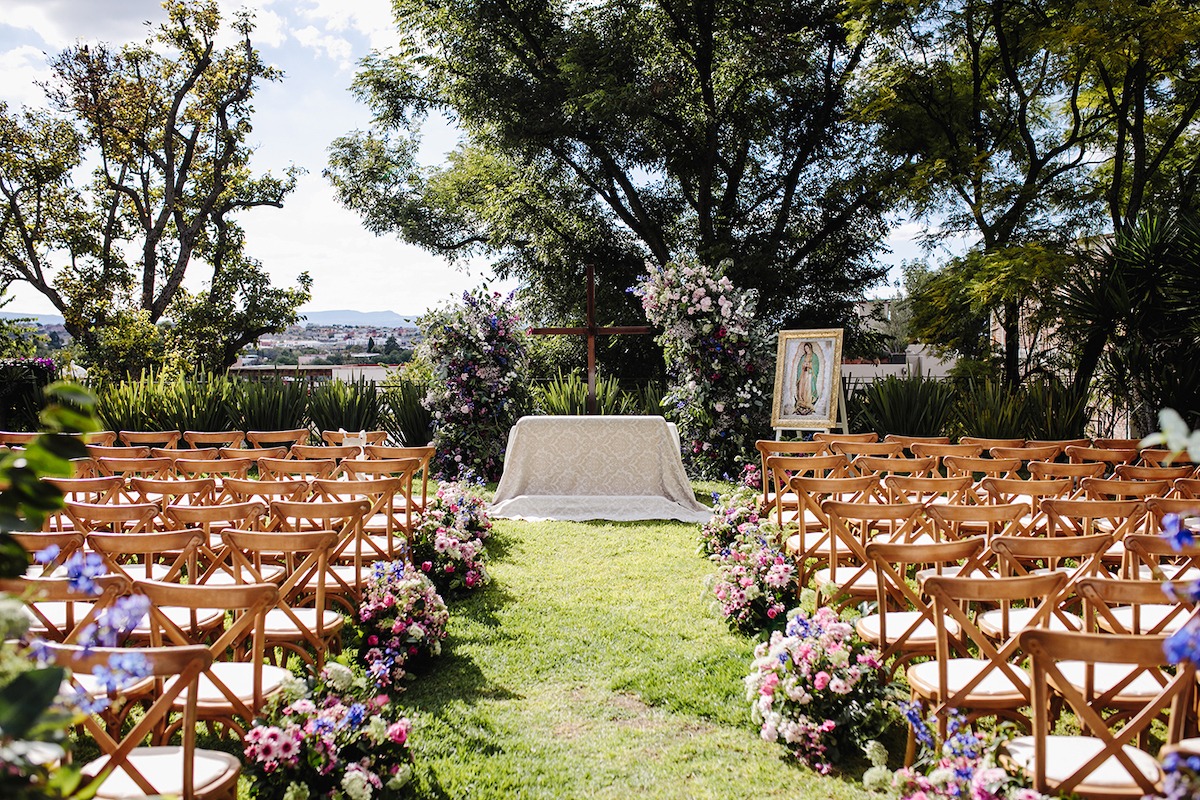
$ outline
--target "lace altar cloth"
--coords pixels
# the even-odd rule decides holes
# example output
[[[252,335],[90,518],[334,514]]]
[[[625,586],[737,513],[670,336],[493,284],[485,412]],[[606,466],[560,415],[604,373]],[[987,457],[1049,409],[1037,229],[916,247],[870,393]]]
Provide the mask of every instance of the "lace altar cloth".
[[[669,519],[691,522],[706,522],[712,510],[696,501],[681,461],[677,429],[660,417],[638,416],[525,416],[510,430],[504,470],[490,512],[491,516],[532,520],[548,519],[578,521],[598,519],[618,521]]]

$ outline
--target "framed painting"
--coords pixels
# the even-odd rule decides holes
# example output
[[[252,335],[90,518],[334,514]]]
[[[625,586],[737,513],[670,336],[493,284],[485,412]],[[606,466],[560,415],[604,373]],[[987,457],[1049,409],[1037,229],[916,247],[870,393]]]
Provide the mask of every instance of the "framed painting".
[[[843,329],[781,330],[778,335],[777,359],[772,411],[772,428],[830,429],[838,426],[838,404],[843,333]]]

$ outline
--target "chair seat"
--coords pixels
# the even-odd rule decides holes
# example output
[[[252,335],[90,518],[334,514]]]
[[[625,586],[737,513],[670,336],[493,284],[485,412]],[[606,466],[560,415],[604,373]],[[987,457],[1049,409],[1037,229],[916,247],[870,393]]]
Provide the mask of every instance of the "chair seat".
[[[1069,777],[1104,748],[1104,741],[1093,737],[1073,735],[1050,735],[1046,741],[1046,779],[1051,788]],[[1127,792],[1129,797],[1141,797],[1144,793],[1123,764],[1111,755],[1093,770],[1084,781],[1072,788],[1074,794],[1086,797],[1101,794],[1107,796]],[[1034,736],[1020,736],[1007,743],[1006,750],[1013,764],[1032,776],[1034,769]],[[1125,744],[1123,749],[1137,769],[1152,783],[1158,783],[1162,776],[1161,767],[1151,755]]]
[[[803,546],[803,538],[801,534],[795,534],[788,537],[785,543],[785,554],[794,557],[802,554],[812,557],[826,557],[830,549],[830,537],[825,535],[814,545],[809,545],[806,550]],[[812,540],[816,540],[819,534],[815,533],[810,534]]]
[[[1190,582],[1200,580],[1200,568],[1188,567],[1181,570],[1176,566],[1168,565],[1163,565],[1159,567],[1169,580]],[[1154,575],[1149,565],[1139,563],[1136,578],[1140,580],[1159,580]]]
[[[198,680],[197,702],[202,711],[207,706],[228,706],[228,699],[212,680],[210,673],[227,686],[234,696],[248,704],[252,703],[254,696],[253,682],[255,665],[250,663],[236,662],[216,662],[211,665],[208,672],[201,674]],[[277,692],[291,674],[289,670],[277,666],[264,664],[262,668],[262,693],[265,697]],[[176,706],[182,706],[188,695],[186,687],[180,694],[176,702]]]
[[[224,622],[224,611],[207,609],[193,611],[192,609],[180,607],[161,607],[156,609],[186,633],[192,626],[194,617],[196,627],[202,630],[213,629]],[[132,635],[136,637],[149,637],[151,628],[151,618],[147,614],[132,631]]]
[[[874,614],[861,617],[856,622],[856,631],[861,638],[874,645],[885,646],[894,642],[918,619],[922,620],[916,628],[905,640],[906,646],[913,648],[930,649],[935,648],[938,628],[919,611],[887,612],[888,632],[888,642],[883,642],[881,638],[880,615]],[[955,620],[947,618],[942,621],[950,637],[958,638],[961,628]]]
[[[332,564],[327,566],[327,573],[325,577],[325,590],[330,593],[343,594],[347,591],[334,577],[349,586],[351,591],[358,591],[371,573],[371,567],[367,563],[358,569],[352,564]],[[315,592],[320,578],[316,575],[311,575],[307,581],[297,587],[303,591],[308,592]],[[364,561],[369,563],[371,559],[364,553]]]
[[[1147,670],[1132,665],[1099,662],[1095,664],[1092,676],[1093,693],[1102,694],[1111,690],[1132,674],[1137,673],[1127,686],[1123,686],[1115,698],[1116,703],[1142,704],[1161,693],[1163,687],[1171,677],[1161,672],[1164,679],[1162,684]],[[1082,691],[1085,685],[1087,662],[1073,661],[1062,661],[1056,666],[1070,685]]]
[[[202,582],[206,585],[221,586],[234,585],[238,582],[232,573],[223,569],[217,569],[210,573]],[[263,567],[262,582],[271,583],[281,583],[286,576],[286,569],[280,565]],[[260,581],[252,579],[252,575],[244,575],[242,583],[256,583]]]
[[[176,746],[136,747],[127,758],[133,768],[150,782],[158,795],[182,796],[183,748]],[[217,751],[196,749],[193,761],[193,780],[194,794],[199,797],[225,794],[235,787],[242,765],[235,756]],[[147,797],[146,792],[139,787],[123,766],[118,766],[100,786],[95,797],[116,800]],[[106,756],[91,762],[84,767],[83,773],[88,776],[98,774],[109,763]]]
[[[1009,677],[998,668],[991,669],[971,691],[970,696],[1002,703],[1021,702],[1027,695],[1027,690],[1015,685]],[[980,672],[991,667],[992,662],[986,659],[957,658],[947,661],[947,689],[952,694],[959,691]],[[939,697],[938,661],[928,661],[910,666],[906,672],[911,687],[925,697]],[[1017,667],[1014,671],[1025,688],[1029,685],[1028,674]]]
[[[55,630],[66,631],[69,615],[74,625],[82,621],[93,608],[94,603],[87,601],[74,601],[68,602],[45,601],[32,604],[39,614],[43,616]],[[30,632],[41,634],[48,633],[47,627],[39,619],[35,618],[31,611],[25,610],[31,619]]]
[[[871,542],[923,545],[936,544],[937,540],[932,536],[926,533],[920,533],[915,536],[899,535],[884,532],[877,534],[871,538]]]
[[[1111,633],[1127,632],[1136,634],[1152,632],[1170,635],[1181,629],[1189,617],[1188,613],[1179,611],[1178,605],[1165,604],[1143,604],[1139,606],[1110,606],[1109,611],[1122,628],[1118,631],[1104,615],[1097,615],[1098,625],[1104,630]],[[1137,630],[1134,629],[1135,610],[1138,622]],[[1166,620],[1174,612],[1174,618]],[[1155,630],[1161,624],[1163,629]]]
[[[1002,610],[996,609],[978,614],[976,623],[980,630],[989,637],[995,639],[1007,638],[1002,628],[1004,614]],[[1062,631],[1071,630],[1078,631],[1083,629],[1083,619],[1074,613],[1060,611],[1049,616],[1049,629]],[[1036,611],[1033,607],[1008,610],[1008,629],[1007,634],[1011,636],[1029,626]]]
[[[267,636],[272,638],[285,637],[296,637],[301,631],[283,609],[271,609],[265,616],[265,632]],[[318,619],[316,608],[291,608],[303,627],[303,632],[316,632]],[[344,617],[337,611],[330,609],[325,609],[323,613],[324,630],[326,634],[335,633],[340,630],[344,622]]]
[[[837,586],[840,590],[873,595],[877,592],[878,581],[875,573],[872,569],[855,566],[839,566],[832,570],[828,568],[817,571],[814,576],[813,585],[820,587],[831,583]]]

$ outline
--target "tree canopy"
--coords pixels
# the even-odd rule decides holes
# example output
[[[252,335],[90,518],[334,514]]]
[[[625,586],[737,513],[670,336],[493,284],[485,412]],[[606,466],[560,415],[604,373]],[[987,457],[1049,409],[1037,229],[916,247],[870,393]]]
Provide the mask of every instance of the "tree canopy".
[[[872,144],[869,130],[850,122],[854,84],[866,57],[868,36],[837,0],[739,2],[658,0],[651,3],[476,0],[448,4],[429,0],[400,0],[395,4],[401,39],[393,50],[366,58],[355,88],[376,113],[373,126],[335,141],[328,173],[344,205],[361,213],[372,231],[397,233],[431,251],[459,259],[482,254],[495,258],[499,273],[519,277],[546,299],[551,314],[582,305],[584,263],[596,265],[602,306],[609,309],[645,269],[691,252],[710,265],[731,258],[728,275],[737,285],[760,290],[760,311],[779,323],[827,324],[846,320],[850,300],[882,275],[872,257],[883,239],[884,191],[893,166]],[[464,136],[445,164],[427,169],[417,162],[418,125],[429,114],[447,114]],[[634,318],[637,306],[625,300],[624,322]]]
[[[51,59],[50,110],[11,111],[0,103],[0,261],[5,277],[30,283],[64,315],[67,327],[94,363],[104,361],[104,340],[126,337],[107,328],[144,329],[170,317],[176,322],[174,341],[197,333],[182,347],[182,357],[195,367],[224,367],[245,342],[295,321],[297,307],[308,298],[308,277],[300,276],[297,289],[273,289],[261,264],[246,256],[236,213],[257,206],[280,206],[294,186],[295,175],[254,175],[250,167],[252,99],[260,82],[279,80],[280,72],[263,62],[251,42],[252,20],[243,13],[231,23],[237,43],[221,49],[215,43],[222,24],[216,0],[166,0],[167,19],[146,42],[112,49],[104,45],[75,45]],[[202,262],[208,271],[207,287],[196,294],[183,289],[185,274]],[[78,183],[77,176],[90,169],[90,180]],[[121,369],[137,367],[117,357]]]

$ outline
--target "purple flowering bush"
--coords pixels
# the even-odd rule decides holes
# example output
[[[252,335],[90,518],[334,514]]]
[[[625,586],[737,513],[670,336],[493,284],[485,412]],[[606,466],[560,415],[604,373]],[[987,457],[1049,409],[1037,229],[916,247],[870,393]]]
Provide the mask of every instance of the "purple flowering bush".
[[[409,736],[411,724],[386,694],[378,694],[346,666],[331,662],[316,679],[291,681],[278,696],[274,697],[244,739],[244,772],[251,779],[249,796],[266,800],[383,800],[398,797],[412,776]]]
[[[668,372],[669,387],[663,403],[679,426],[685,462],[692,476],[709,479],[736,476],[752,450],[757,435],[769,426],[771,388],[768,367],[770,352],[768,332],[755,315],[756,292],[738,289],[724,273],[724,265],[716,268],[701,264],[695,258],[683,258],[654,269],[632,291],[641,298],[644,312],[651,323],[664,329],[656,339],[663,348]]]
[[[429,312],[418,321],[424,338],[420,354],[433,365],[434,377],[423,404],[433,413],[435,426],[436,470],[447,478],[457,478],[467,469],[491,482],[500,478],[509,429],[529,406],[528,383],[526,373],[527,335],[510,296],[478,290],[464,293],[462,304]]]
[[[376,562],[364,588],[362,599],[356,613],[354,623],[361,639],[357,656],[368,678],[378,689],[401,689],[401,683],[410,671],[440,654],[449,617],[445,603],[428,577],[401,561],[389,562]]]
[[[774,631],[769,640],[756,646],[750,673],[745,679],[746,697],[751,706],[752,717],[765,741],[786,744],[800,762],[825,775],[841,757],[862,752],[858,743],[885,728],[891,713],[885,696],[886,675],[878,654],[855,635],[852,626],[838,619],[831,609],[822,607],[811,616],[797,610],[788,621],[785,632]]]
[[[492,525],[487,510],[487,502],[480,493],[479,486],[466,480],[439,484],[435,495],[428,503],[414,530],[413,561],[433,582],[440,594],[447,597],[477,590],[487,583],[485,540],[489,537]]]

